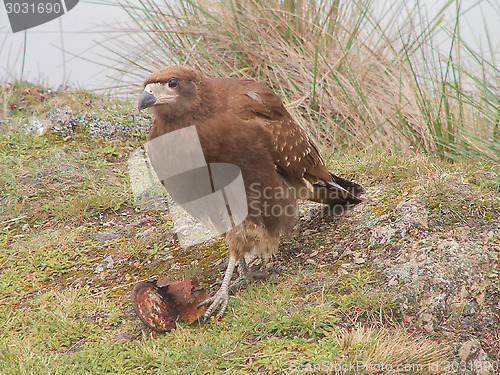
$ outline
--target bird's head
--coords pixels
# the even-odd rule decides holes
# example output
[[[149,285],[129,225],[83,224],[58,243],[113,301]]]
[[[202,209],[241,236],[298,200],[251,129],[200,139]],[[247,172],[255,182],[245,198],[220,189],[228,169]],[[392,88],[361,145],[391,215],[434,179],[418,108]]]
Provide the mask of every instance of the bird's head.
[[[202,102],[205,100],[207,88],[207,79],[202,73],[186,67],[178,66],[171,66],[162,69],[150,75],[144,82],[144,90],[140,96],[138,104],[139,110],[151,108],[154,115],[166,118],[173,118],[183,116],[187,114],[199,112]]]

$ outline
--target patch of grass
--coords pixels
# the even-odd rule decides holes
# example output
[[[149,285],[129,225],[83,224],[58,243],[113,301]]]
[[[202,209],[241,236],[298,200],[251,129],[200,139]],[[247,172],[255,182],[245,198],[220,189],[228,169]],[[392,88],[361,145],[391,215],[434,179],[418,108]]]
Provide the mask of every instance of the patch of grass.
[[[93,137],[88,133],[93,131],[84,120],[89,113],[95,113],[89,119],[101,123],[109,120],[118,127],[132,128],[137,121],[143,121],[129,116],[133,109],[130,103],[123,102],[85,92],[53,92],[39,87],[17,82],[10,86],[9,96],[12,103],[17,103],[0,124],[0,177],[1,193],[0,222],[19,216],[19,212],[29,212],[29,217],[21,224],[41,225],[44,221],[55,217],[58,222],[81,222],[96,210],[119,210],[124,208],[131,199],[123,164],[131,150],[143,143],[145,134],[129,132],[129,140],[126,144],[118,137]],[[27,133],[31,117],[46,122],[45,118],[52,109],[66,108],[63,115],[54,119],[56,129],[42,137]],[[59,129],[65,129],[68,134],[58,134]],[[74,119],[83,119],[81,124]],[[29,100],[34,94],[36,98]]]
[[[444,216],[449,224],[459,221],[467,220],[472,217],[487,220],[491,219],[500,208],[500,201],[497,193],[500,173],[500,166],[489,162],[470,161],[466,163],[443,162],[437,158],[421,154],[413,156],[391,155],[370,152],[362,154],[346,154],[328,161],[329,169],[335,172],[342,171],[341,175],[354,179],[367,187],[377,185],[376,194],[367,194],[368,200],[365,209],[381,216],[394,211],[398,204],[412,198],[423,199],[432,213]]]
[[[81,221],[94,209],[110,209],[117,210],[124,206],[126,201],[130,201],[130,194],[114,167],[102,159],[110,146],[96,147],[90,158],[87,148],[78,141],[63,144],[34,136],[25,135],[20,132],[9,137],[0,137],[0,160],[1,170],[0,183],[4,187],[0,196],[4,204],[0,212],[0,220],[16,217],[21,211],[29,212],[29,220],[34,224],[55,216],[59,222]]]
[[[371,322],[374,324],[379,324],[390,319],[393,315],[398,313],[399,303],[397,300],[397,290],[381,290],[373,287],[376,283],[375,274],[371,271],[364,269],[358,269],[357,271],[347,274],[340,278],[337,284],[333,287],[332,300],[345,315],[356,317],[354,321],[363,322]]]
[[[146,373],[150,372],[171,373],[231,371],[238,374],[253,371],[270,371],[291,369],[295,367],[317,366],[323,363],[341,364],[369,358],[375,363],[383,358],[394,364],[408,360],[424,365],[431,359],[436,360],[446,358],[447,352],[442,347],[427,340],[422,341],[428,346],[425,351],[413,349],[412,354],[406,353],[404,359],[398,358],[394,351],[402,352],[415,345],[411,336],[402,332],[389,332],[382,329],[360,329],[349,334],[336,325],[337,318],[332,314],[332,307],[329,301],[317,301],[313,303],[310,295],[296,295],[292,289],[283,284],[271,286],[259,283],[232,299],[230,312],[223,319],[200,326],[185,326],[164,335],[158,335],[147,332],[140,334],[139,340],[130,342],[116,342],[117,332],[126,332],[139,326],[138,321],[128,321],[116,303],[104,296],[95,298],[85,289],[79,290],[49,291],[2,317],[1,327],[10,345],[1,352],[0,371],[7,373],[16,373],[22,369],[29,373],[42,373],[56,371],[69,371],[78,368],[94,373]],[[292,311],[289,306],[300,305],[306,300],[304,309]],[[393,352],[386,351],[385,345],[392,345]]]

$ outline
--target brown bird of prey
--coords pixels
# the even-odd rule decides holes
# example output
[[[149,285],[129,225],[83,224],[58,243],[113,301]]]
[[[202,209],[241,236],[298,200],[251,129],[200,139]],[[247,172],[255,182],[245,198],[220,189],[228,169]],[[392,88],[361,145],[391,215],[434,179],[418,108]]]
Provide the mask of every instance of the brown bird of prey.
[[[154,118],[149,137],[150,141],[168,133],[194,125],[207,163],[230,163],[240,168],[245,188],[248,211],[248,215],[244,221],[227,232],[225,236],[229,251],[229,261],[221,286],[217,293],[202,304],[210,305],[205,314],[206,318],[218,309],[221,316],[227,308],[232,275],[237,264],[240,275],[239,280],[251,281],[252,277],[245,261],[245,254],[252,253],[258,256],[269,257],[277,252],[280,235],[290,231],[295,222],[297,199],[306,199],[333,206],[359,203],[364,190],[360,185],[334,175],[328,171],[318,149],[303,129],[299,127],[285,108],[280,98],[268,87],[255,81],[246,79],[208,78],[200,71],[181,66],[170,66],[151,74],[144,82],[144,89],[139,100],[138,109],[150,108]]]

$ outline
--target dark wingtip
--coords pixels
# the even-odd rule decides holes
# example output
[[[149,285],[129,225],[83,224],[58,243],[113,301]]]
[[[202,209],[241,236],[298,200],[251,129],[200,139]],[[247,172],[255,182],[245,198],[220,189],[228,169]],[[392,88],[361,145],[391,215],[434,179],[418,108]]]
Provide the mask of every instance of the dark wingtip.
[[[335,175],[331,173],[330,174],[333,182],[339,185],[344,189],[348,191],[351,195],[355,197],[361,202],[363,198],[359,197],[365,193],[365,189],[360,185],[354,182]]]

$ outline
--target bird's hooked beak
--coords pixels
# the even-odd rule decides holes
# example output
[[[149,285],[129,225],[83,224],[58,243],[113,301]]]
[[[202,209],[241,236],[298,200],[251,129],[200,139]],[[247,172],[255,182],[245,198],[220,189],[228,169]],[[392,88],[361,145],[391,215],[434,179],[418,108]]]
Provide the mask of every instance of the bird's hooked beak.
[[[156,97],[150,93],[146,91],[143,91],[139,98],[138,105],[138,109],[140,110],[151,107],[152,106],[156,103]]]

